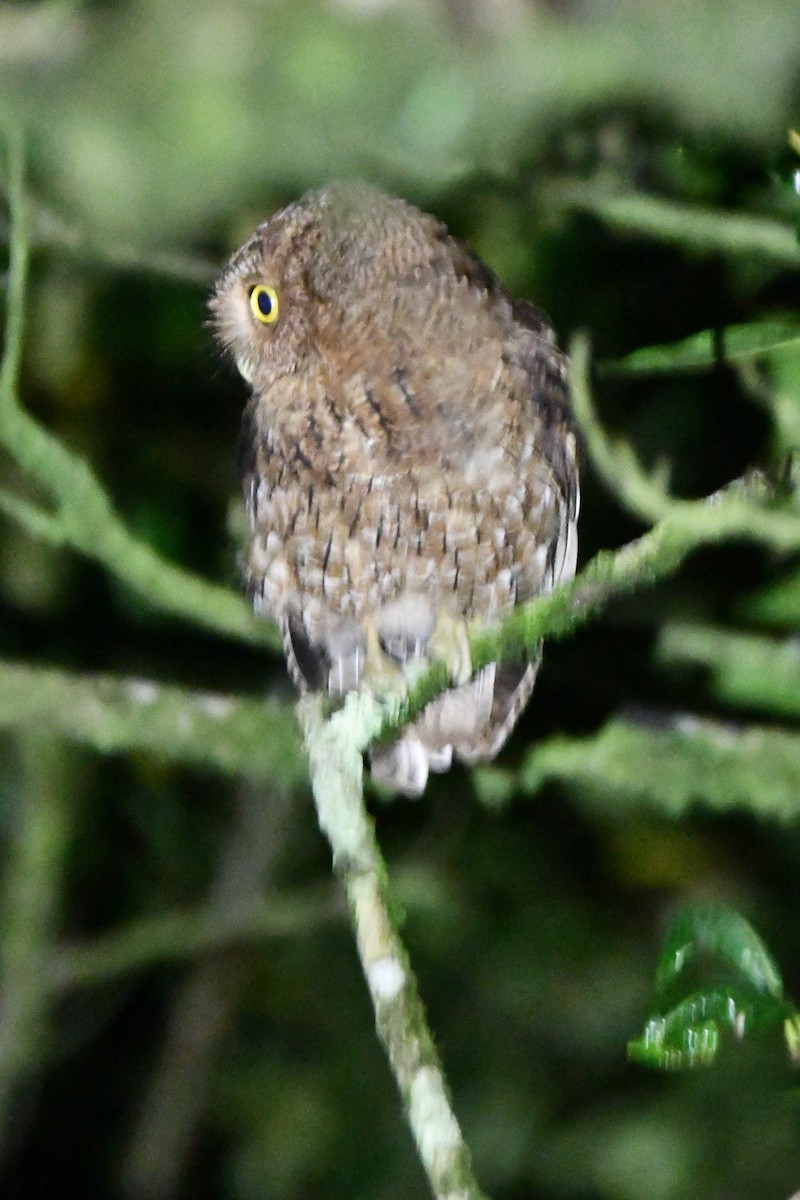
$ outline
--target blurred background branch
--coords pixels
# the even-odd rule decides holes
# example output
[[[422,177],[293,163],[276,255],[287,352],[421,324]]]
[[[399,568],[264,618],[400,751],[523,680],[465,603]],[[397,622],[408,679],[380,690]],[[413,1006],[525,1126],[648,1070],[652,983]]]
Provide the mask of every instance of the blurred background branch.
[[[164,759],[270,780],[282,786],[297,787],[308,777],[303,763],[291,705],[277,700],[188,691],[143,679],[71,675],[58,671],[0,662],[0,727],[19,730],[47,729],[105,753],[145,751]]]
[[[29,250],[29,225],[24,176],[24,159],[21,135],[12,129],[8,138],[10,212],[10,257],[6,338],[0,373],[0,440],[27,475],[57,506],[53,513],[4,495],[1,506],[33,535],[43,536],[53,544],[67,544],[98,560],[146,598],[148,603],[231,636],[276,645],[276,636],[263,622],[259,623],[241,599],[226,590],[193,577],[161,559],[151,548],[132,535],[115,513],[107,495],[86,463],[50,434],[20,407],[17,391],[23,344],[25,300]]]
[[[18,801],[9,840],[4,881],[0,991],[0,1157],[5,1157],[12,1143],[13,1115],[24,1087],[30,1086],[32,1069],[47,1051],[50,1032],[49,996],[41,965],[51,952],[60,919],[64,865],[70,836],[69,781],[60,778],[65,765],[48,737],[30,733],[19,739]]]
[[[576,211],[591,214],[621,236],[650,238],[669,244],[674,244],[689,252],[742,256],[752,260],[765,259],[774,265],[796,269],[800,266],[800,250],[796,230],[790,223],[716,210],[706,210],[646,194],[610,192],[592,181],[582,182],[571,180],[547,184],[543,197],[556,213]]]

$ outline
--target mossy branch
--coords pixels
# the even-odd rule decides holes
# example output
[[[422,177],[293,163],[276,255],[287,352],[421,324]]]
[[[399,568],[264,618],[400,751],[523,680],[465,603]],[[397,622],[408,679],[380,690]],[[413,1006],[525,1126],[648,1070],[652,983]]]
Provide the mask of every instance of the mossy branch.
[[[21,134],[13,128],[8,135],[10,222],[10,251],[5,342],[0,374],[0,442],[48,500],[40,507],[5,494],[0,500],[0,507],[30,532],[55,544],[68,545],[98,562],[147,600],[152,607],[234,638],[275,648],[280,644],[275,631],[268,623],[257,620],[242,597],[226,588],[214,585],[162,559],[151,547],[134,536],[114,510],[108,496],[88,465],[33,419],[19,403],[19,383],[24,333],[24,319],[29,251],[29,211],[24,186],[24,158]]]
[[[656,646],[656,660],[668,667],[675,664],[703,669],[704,687],[723,704],[750,712],[759,711],[774,719],[778,717],[794,721],[800,719],[800,644],[795,636],[779,638],[721,628],[708,624],[675,621],[662,625]]]
[[[147,753],[166,761],[261,780],[296,791],[304,789],[309,777],[290,704],[273,699],[257,700],[104,675],[79,675],[0,662],[0,729],[54,733],[102,753]],[[549,737],[531,749],[524,778],[501,763],[474,769],[477,792],[489,805],[499,804],[518,787],[532,793],[546,781],[555,780],[582,793],[590,783],[603,792],[608,810],[646,802],[675,815],[695,799],[717,807],[744,805],[768,818],[795,812],[793,797],[800,795],[800,738],[795,732],[749,724],[726,725],[689,715],[649,714],[645,721],[620,717],[586,738]],[[769,678],[784,688],[787,716],[797,712],[796,655],[790,643],[781,651],[776,646],[770,659]],[[766,686],[755,664],[742,663],[722,699],[753,709],[758,701],[751,688]],[[669,626],[659,648],[659,657],[691,654],[696,641],[674,643]],[[667,772],[640,770],[639,761],[674,763],[666,792]],[[730,673],[722,644],[714,666],[720,681],[727,681]],[[731,652],[747,650],[752,640],[739,637],[725,641]],[[717,787],[714,782],[728,778],[729,768],[740,782]],[[152,935],[154,946],[162,941],[157,922]],[[365,745],[370,729],[364,728],[356,744]]]
[[[359,954],[373,1004],[377,1031],[388,1055],[421,1160],[436,1200],[479,1200],[482,1195],[473,1174],[470,1155],[450,1103],[442,1068],[404,945],[400,938],[390,899],[385,865],[364,803],[362,752],[380,726],[383,715],[379,704],[368,696],[352,694],[340,711],[325,720],[319,698],[304,700],[299,707],[310,763],[313,790],[320,826],[331,844],[334,870],[345,888]]]
[[[643,711],[612,720],[590,737],[554,737],[531,748],[519,773],[509,772],[505,782],[491,776],[499,768],[487,768],[487,778],[477,774],[478,789],[489,788],[497,805],[506,793],[536,795],[548,780],[568,786],[583,803],[595,803],[606,814],[622,815],[628,810],[652,809],[671,819],[684,818],[694,805],[702,804],[707,811],[726,812],[737,809],[774,821],[796,821],[800,810],[800,736],[779,727],[740,724],[704,718],[690,713]]]

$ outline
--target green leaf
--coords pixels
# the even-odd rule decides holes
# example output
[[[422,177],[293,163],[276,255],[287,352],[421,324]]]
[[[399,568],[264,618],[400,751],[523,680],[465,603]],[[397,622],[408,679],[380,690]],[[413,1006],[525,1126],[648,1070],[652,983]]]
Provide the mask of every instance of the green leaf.
[[[780,998],[783,993],[782,980],[775,964],[761,939],[749,923],[738,913],[724,906],[712,904],[691,904],[684,907],[670,927],[657,968],[656,986],[659,991],[663,991],[674,983],[692,960],[701,954],[714,956],[757,992]]]
[[[665,1015],[652,1018],[647,1022],[642,1037],[628,1043],[628,1057],[632,1061],[664,1070],[679,1070],[712,1064],[723,1043],[723,1034],[742,1041],[748,1034],[773,1029],[784,1024],[784,1033],[792,1060],[796,1060],[797,1016],[786,1001],[762,999],[758,1004],[742,990],[730,988],[704,991],[693,993]]]
[[[638,349],[623,359],[601,365],[601,373],[609,376],[707,370],[722,362],[740,362],[790,350],[800,350],[800,324],[789,317],[727,327],[724,331],[705,330],[680,341]]]
[[[689,904],[682,909],[670,927],[656,972],[656,992],[660,999],[686,982],[685,972],[690,963],[709,972],[708,959],[716,960],[712,979],[686,995],[666,1011],[657,1013],[647,1021],[642,1036],[628,1042],[629,1059],[661,1070],[677,1070],[711,1064],[719,1052],[724,1035],[741,1040],[751,1033],[781,1029],[793,1065],[800,1059],[800,1016],[791,1001],[785,996],[779,971],[760,937],[744,918],[728,907],[712,904]]]

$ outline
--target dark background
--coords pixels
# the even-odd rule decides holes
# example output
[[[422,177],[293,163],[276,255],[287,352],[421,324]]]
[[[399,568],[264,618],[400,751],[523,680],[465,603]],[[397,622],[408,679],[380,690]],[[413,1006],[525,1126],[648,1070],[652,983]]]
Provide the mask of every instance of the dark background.
[[[800,29],[796,0],[514,2],[331,0],[119,0],[107,3],[0,3],[0,108],[25,125],[36,233],[23,385],[26,406],[91,463],[129,525],[168,558],[235,589],[239,509],[235,449],[244,388],[213,351],[204,305],[216,265],[274,208],[331,177],[366,177],[439,214],[517,293],[550,313],[562,344],[587,329],[598,360],[798,307],[798,270],[750,247],[739,253],[697,247],[691,224],[646,235],[601,217],[602,196],[638,194],[725,216],[725,210],[797,224],[788,129],[800,122]],[[778,1037],[727,1044],[713,1069],[666,1076],[626,1064],[626,1042],[643,1028],[664,924],[682,899],[705,898],[731,903],[760,929],[795,996],[800,995],[799,705],[770,694],[769,671],[725,694],[714,666],[746,631],[771,652],[795,656],[800,580],[793,565],[743,542],[698,553],[672,579],[622,602],[547,653],[533,702],[496,767],[434,779],[421,803],[372,801],[411,953],[480,1182],[501,1200],[786,1200],[800,1185],[796,1091]],[[102,756],[34,728],[0,740],[0,819],[10,878],[21,798],[36,788],[60,814],[66,848],[40,886],[53,888],[54,937],[70,944],[115,931],[141,932],[207,901],[229,910],[246,891],[303,899],[284,936],[230,935],[202,954],[180,939],[154,963],[145,949],[103,980],[96,976],[45,1003],[26,1044],[0,1044],[0,1194],[17,1199],[61,1195],[288,1200],[425,1196],[426,1186],[373,1025],[368,998],[306,786],[295,793],[144,753]],[[161,617],[98,566],[34,540],[4,516],[0,521],[0,653],[4,659],[293,701],[280,659]],[[603,382],[595,397],[603,419],[651,464],[667,459],[679,495],[703,496],[753,464],[779,465],[786,446],[765,402],[732,368]],[[584,466],[581,562],[642,532]],[[725,773],[714,788],[674,729],[686,712],[722,723]],[[784,735],[780,805],[757,745],[751,762],[740,733],[750,724]],[[553,754],[531,785],[522,768],[537,746]],[[783,377],[789,411],[800,407],[800,371]],[[0,457],[2,487],[25,486],[6,454]],[[648,734],[624,753],[614,738],[622,726]],[[181,252],[185,265],[164,271],[164,251]],[[679,648],[687,627],[700,637],[693,654]],[[565,183],[583,185],[581,204],[567,203]]]

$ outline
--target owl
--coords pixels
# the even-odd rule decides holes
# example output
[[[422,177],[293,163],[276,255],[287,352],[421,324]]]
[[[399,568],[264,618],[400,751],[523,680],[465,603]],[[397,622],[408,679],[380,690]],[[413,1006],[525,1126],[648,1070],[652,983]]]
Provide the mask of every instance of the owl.
[[[530,303],[509,300],[494,274],[434,218],[365,184],[330,184],[305,196],[261,224],[225,265],[210,302],[214,334],[251,389],[241,425],[240,460],[250,532],[244,571],[255,609],[279,625],[289,670],[300,692],[323,691],[335,702],[357,689],[380,697],[405,692],[428,663],[444,663],[451,683],[394,742],[372,751],[372,776],[408,796],[422,794],[430,772],[494,757],[506,740],[533,689],[539,657],[471,669],[468,635],[575,574],[579,493],[575,440],[568,413],[567,361],[543,315]]]

